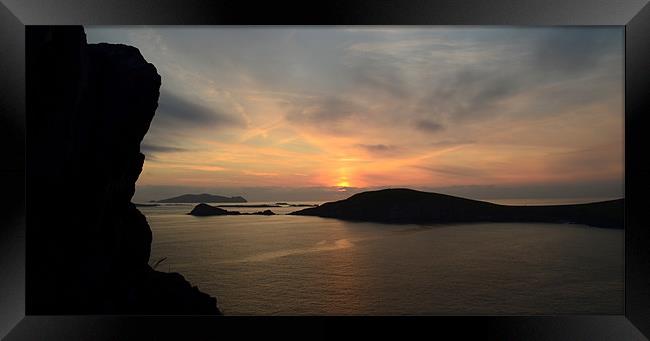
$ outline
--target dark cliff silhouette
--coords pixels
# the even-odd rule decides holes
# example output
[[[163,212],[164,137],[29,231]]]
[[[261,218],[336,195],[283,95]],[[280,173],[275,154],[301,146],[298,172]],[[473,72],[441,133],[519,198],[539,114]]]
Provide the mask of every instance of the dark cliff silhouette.
[[[433,223],[476,222],[539,222],[584,224],[598,227],[623,228],[624,221],[624,199],[584,204],[544,206],[507,206],[435,193],[424,192],[408,189],[386,189],[359,193],[340,201],[325,203],[317,207],[304,209],[289,214],[335,218],[347,220],[393,223]]]
[[[31,26],[26,29],[28,118],[29,136],[27,143],[27,210],[30,214],[27,223],[27,314],[219,314],[215,298],[199,291],[179,274],[158,272],[148,266],[152,233],[146,219],[131,202],[144,159],[139,146],[156,111],[161,79],[153,65],[147,62],[135,47],[115,44],[87,44],[83,27],[58,26],[48,27]]]
[[[160,203],[202,203],[206,202],[217,203],[245,203],[248,201],[240,196],[229,197],[216,195],[206,194],[184,194],[176,197],[154,201]]]
[[[275,215],[275,213],[270,210],[259,211],[252,213],[242,213],[238,211],[230,211],[226,210],[203,203],[200,203],[194,207],[187,215],[200,216],[209,216],[232,215]]]

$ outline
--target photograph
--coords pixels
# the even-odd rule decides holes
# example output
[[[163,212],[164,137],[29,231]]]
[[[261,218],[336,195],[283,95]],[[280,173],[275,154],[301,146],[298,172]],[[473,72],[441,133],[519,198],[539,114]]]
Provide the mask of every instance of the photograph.
[[[76,105],[80,120],[53,121],[44,128],[60,127],[54,138],[35,137],[49,155],[35,172],[72,171],[65,176],[93,178],[77,187],[62,184],[74,198],[80,224],[93,218],[113,229],[99,234],[86,252],[119,253],[117,259],[92,259],[82,295],[70,311],[181,314],[268,315],[499,315],[622,314],[624,305],[624,30],[620,27],[412,26],[299,27],[144,26],[87,26],[68,29],[34,28],[32,58],[61,63],[55,71],[77,76],[61,80],[63,96],[50,93],[56,103]],[[60,275],[60,269],[46,269],[43,277]],[[108,179],[106,186],[88,186],[99,179]],[[64,199],[47,210],[72,204]],[[63,159],[54,150],[66,151]]]

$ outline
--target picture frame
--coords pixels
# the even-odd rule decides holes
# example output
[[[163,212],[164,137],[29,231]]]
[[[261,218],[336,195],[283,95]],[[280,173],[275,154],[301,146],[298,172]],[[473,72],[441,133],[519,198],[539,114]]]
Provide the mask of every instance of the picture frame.
[[[381,1],[359,0],[293,3],[289,2],[205,1],[198,0],[92,1],[68,0],[59,1],[3,0],[0,6],[0,40],[3,45],[0,64],[3,77],[0,93],[0,131],[3,160],[0,170],[2,187],[7,190],[0,202],[9,214],[3,214],[0,247],[3,273],[0,286],[0,334],[9,340],[46,339],[109,339],[171,337],[196,338],[221,337],[235,331],[241,335],[257,332],[263,335],[300,336],[298,329],[331,337],[337,336],[339,328],[348,327],[375,335],[407,337],[422,334],[507,340],[573,340],[582,339],[643,340],[650,336],[650,233],[643,216],[650,202],[646,194],[650,165],[646,155],[650,78],[650,7],[647,0],[616,2],[573,0],[479,1]],[[25,251],[29,246],[29,215],[37,212],[26,212],[25,179],[25,140],[29,138],[29,128],[25,124],[26,107],[30,104],[25,92],[25,26],[32,25],[337,25],[486,25],[565,26],[616,25],[625,28],[625,314],[602,316],[442,316],[420,317],[295,317],[268,318],[256,317],[162,316],[33,316],[25,308],[26,292]]]

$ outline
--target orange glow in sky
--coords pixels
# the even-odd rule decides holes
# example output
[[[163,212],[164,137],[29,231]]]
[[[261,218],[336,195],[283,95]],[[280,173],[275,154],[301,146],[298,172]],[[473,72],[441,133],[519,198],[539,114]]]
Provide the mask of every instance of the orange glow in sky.
[[[91,28],[87,29],[89,40],[134,44],[162,76],[160,104],[141,149],[147,156],[138,186],[340,188],[473,186],[566,184],[576,182],[623,181],[623,36],[621,28],[312,28],[178,28],[169,27]]]

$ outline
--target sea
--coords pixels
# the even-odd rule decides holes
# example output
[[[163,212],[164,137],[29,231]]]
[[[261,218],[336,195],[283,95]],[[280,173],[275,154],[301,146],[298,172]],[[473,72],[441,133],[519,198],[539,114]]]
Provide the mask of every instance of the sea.
[[[252,212],[271,209],[277,216],[251,215],[198,217],[188,215],[195,204],[163,204],[159,206],[139,208],[146,216],[153,232],[153,239],[150,264],[159,271],[180,273],[196,287],[216,298],[223,313],[227,315],[551,315],[574,314],[622,314],[624,310],[624,231],[569,224],[525,223],[489,223],[430,225],[404,225],[344,221],[340,219],[286,215],[304,207],[224,208],[244,212]],[[320,202],[289,202],[289,204],[320,204]],[[245,205],[276,204],[272,202],[258,202]]]

